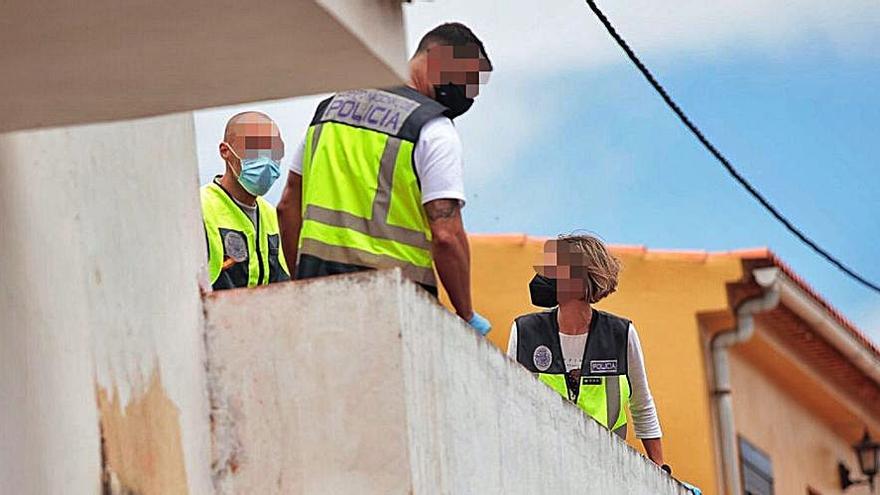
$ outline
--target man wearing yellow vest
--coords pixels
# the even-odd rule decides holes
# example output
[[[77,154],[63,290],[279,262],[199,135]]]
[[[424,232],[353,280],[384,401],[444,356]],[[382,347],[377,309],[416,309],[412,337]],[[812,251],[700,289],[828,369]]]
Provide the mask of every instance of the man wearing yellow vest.
[[[630,409],[636,437],[641,440],[649,458],[671,473],[671,469],[663,464],[660,424],[648,383],[639,339],[635,327],[629,320],[595,309],[591,306],[616,290],[620,265],[598,238],[588,235],[569,235],[545,243],[543,262],[535,266],[536,274],[529,286],[532,304],[552,310],[520,316],[513,322],[507,353],[562,396],[572,401],[604,427],[623,438],[627,432],[626,407]]]
[[[408,277],[436,296],[435,266],[457,314],[484,335],[491,329],[489,322],[473,310],[471,300],[469,247],[460,212],[464,202],[461,141],[451,119],[468,111],[492,67],[481,41],[464,24],[448,23],[434,29],[423,37],[410,63],[410,79],[405,87],[343,91],[319,104],[305,138],[295,154],[286,187],[278,207],[284,251],[291,263],[299,256],[294,278],[300,279],[371,269],[398,267]]]
[[[232,117],[227,124],[223,141],[219,146],[220,157],[226,162],[225,173],[201,188],[201,202],[208,249],[208,275],[214,290],[248,287],[289,280],[287,268],[281,249],[279,228],[275,208],[262,198],[280,174],[280,161],[284,153],[284,145],[277,126],[267,115],[257,112],[243,112]]]

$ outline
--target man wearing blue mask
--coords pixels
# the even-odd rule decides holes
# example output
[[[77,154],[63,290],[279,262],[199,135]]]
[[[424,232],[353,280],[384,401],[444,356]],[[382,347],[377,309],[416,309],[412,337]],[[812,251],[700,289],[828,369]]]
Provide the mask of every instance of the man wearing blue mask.
[[[250,111],[237,114],[228,121],[223,141],[219,146],[219,152],[226,165],[225,173],[201,188],[201,202],[208,249],[208,275],[214,290],[248,287],[289,280],[288,269],[280,247],[279,227],[275,208],[261,197],[266,194],[280,174],[280,161],[284,154],[284,145],[277,125],[265,114]]]
[[[294,278],[302,279],[372,269],[399,268],[405,276],[435,296],[438,292],[435,268],[458,315],[484,336],[492,327],[489,322],[473,309],[471,296],[469,247],[461,216],[464,199],[462,145],[453,121],[469,110],[493,67],[481,41],[469,28],[458,22],[438,26],[423,37],[410,63],[410,77],[405,86],[382,89],[363,89],[340,92],[319,104],[305,138],[295,152],[286,187],[278,207],[284,250],[292,264],[299,254]]]

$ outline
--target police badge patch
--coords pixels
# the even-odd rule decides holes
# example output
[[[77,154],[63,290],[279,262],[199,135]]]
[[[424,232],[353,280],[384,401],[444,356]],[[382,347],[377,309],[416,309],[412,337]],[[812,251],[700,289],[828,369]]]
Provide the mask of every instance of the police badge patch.
[[[236,262],[244,262],[247,258],[247,244],[242,234],[236,231],[226,231],[223,240],[225,255],[230,257]]]
[[[535,350],[533,354],[533,363],[536,368],[540,371],[546,371],[551,366],[552,362],[552,354],[549,348],[543,345],[539,345]]]

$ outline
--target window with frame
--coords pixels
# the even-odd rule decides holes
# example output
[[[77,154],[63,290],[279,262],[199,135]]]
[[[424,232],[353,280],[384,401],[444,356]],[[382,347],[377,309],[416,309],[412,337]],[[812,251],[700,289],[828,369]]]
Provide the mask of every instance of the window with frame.
[[[774,495],[772,463],[770,457],[765,453],[740,436],[739,441],[739,449],[742,478],[743,491],[744,495]]]

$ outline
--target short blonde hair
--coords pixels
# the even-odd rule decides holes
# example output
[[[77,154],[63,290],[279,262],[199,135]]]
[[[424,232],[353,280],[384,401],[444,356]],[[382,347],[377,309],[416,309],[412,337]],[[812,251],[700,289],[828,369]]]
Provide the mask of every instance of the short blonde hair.
[[[589,234],[564,234],[557,237],[557,243],[566,243],[571,254],[577,253],[579,260],[578,265],[582,266],[582,276],[585,282],[586,300],[591,304],[599,301],[616,291],[618,284],[618,278],[621,267],[620,261],[610,253],[604,243],[596,236]]]

